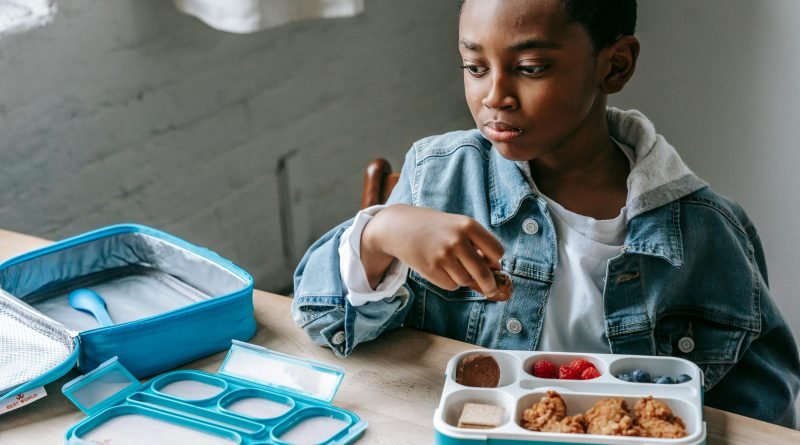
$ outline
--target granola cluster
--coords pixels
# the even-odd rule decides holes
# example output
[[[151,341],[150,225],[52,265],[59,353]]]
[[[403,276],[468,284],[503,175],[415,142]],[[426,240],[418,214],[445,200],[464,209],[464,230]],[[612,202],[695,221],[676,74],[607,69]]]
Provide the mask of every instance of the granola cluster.
[[[650,396],[640,399],[634,407],[634,413],[631,413],[624,398],[611,398],[601,399],[585,413],[567,416],[566,403],[556,391],[548,391],[547,395],[524,411],[522,417],[522,427],[532,431],[583,434],[591,434],[661,438],[679,438],[687,436],[686,428],[681,418],[674,415],[666,404]]]

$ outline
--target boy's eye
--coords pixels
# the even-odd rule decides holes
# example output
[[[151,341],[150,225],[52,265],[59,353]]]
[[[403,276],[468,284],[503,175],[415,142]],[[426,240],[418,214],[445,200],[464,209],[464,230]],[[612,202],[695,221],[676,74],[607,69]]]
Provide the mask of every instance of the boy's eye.
[[[540,74],[546,70],[550,65],[520,65],[517,69],[525,75],[536,75]]]
[[[488,68],[486,67],[475,65],[463,65],[462,68],[463,69],[467,70],[472,76],[479,77],[488,72]]]

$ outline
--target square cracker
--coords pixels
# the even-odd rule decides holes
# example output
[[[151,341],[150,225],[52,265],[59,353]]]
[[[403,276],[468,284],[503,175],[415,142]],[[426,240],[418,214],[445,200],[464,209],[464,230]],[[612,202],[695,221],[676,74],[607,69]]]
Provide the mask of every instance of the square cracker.
[[[498,406],[485,404],[471,403],[466,403],[463,409],[457,425],[460,428],[487,429],[494,428],[498,426],[502,423],[504,408]]]

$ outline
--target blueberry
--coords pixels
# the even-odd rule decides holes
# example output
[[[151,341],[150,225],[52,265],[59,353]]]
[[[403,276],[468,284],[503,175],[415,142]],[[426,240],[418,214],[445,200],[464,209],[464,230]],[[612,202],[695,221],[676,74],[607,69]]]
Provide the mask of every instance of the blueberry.
[[[675,380],[676,383],[684,383],[691,380],[691,378],[689,375],[685,374],[680,374]]]
[[[671,377],[667,376],[659,376],[654,382],[654,383],[661,384],[671,384],[675,383],[673,379]]]
[[[645,383],[651,383],[651,378],[650,374],[646,371],[642,369],[635,369],[631,375],[632,379],[636,382]]]
[[[631,374],[625,373],[621,374],[620,374],[616,377],[619,379],[628,382],[633,382],[633,378],[632,378]]]

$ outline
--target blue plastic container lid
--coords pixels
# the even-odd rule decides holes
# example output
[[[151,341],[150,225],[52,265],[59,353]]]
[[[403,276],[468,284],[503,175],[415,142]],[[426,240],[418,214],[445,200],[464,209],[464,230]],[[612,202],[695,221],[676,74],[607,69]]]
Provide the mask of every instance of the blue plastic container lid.
[[[62,392],[82,411],[89,416],[115,404],[137,390],[141,383],[118,361],[116,356],[99,365],[96,369],[65,384],[62,388]]]
[[[221,366],[219,374],[269,387],[291,395],[298,394],[329,403],[333,400],[344,376],[344,369],[331,365],[291,356],[262,347],[239,341],[233,339],[233,344]]]

